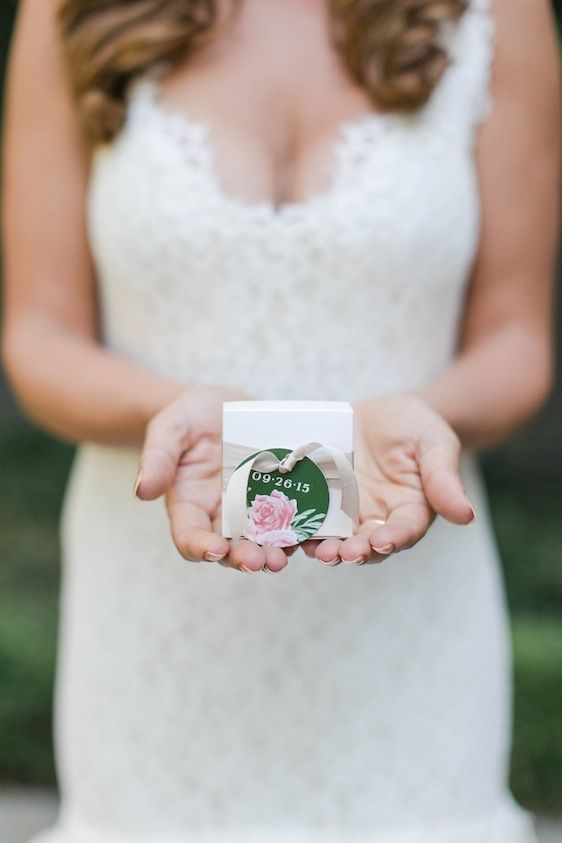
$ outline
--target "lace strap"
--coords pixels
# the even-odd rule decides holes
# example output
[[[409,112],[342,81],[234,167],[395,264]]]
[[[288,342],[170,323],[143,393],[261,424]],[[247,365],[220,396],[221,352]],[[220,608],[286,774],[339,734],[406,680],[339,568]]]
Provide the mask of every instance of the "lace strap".
[[[493,97],[491,88],[492,68],[495,49],[495,22],[491,9],[491,0],[472,0],[467,13],[471,18],[470,58],[471,66],[471,91],[473,111],[473,124],[475,128],[490,115],[493,109]]]
[[[126,92],[126,100],[130,110],[138,103],[154,100],[157,96],[160,82],[162,78],[169,70],[171,65],[169,61],[165,60],[160,60],[150,64],[143,70],[135,75],[129,82]]]
[[[427,108],[428,113],[447,129],[465,132],[469,142],[473,139],[475,130],[490,114],[493,108],[493,98],[491,88],[492,65],[495,48],[495,22],[491,9],[491,0],[469,0],[468,7],[459,22],[446,25],[443,34],[443,43],[450,57],[450,65],[434,93]]]

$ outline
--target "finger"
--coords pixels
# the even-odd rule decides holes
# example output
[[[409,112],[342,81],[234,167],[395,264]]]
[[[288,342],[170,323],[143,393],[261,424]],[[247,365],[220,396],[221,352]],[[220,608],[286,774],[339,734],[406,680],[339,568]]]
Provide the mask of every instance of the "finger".
[[[229,558],[233,563],[235,567],[239,567],[246,572],[251,573],[259,571],[266,562],[265,548],[247,539],[238,539],[232,541],[230,549]]]
[[[348,547],[344,555],[347,560],[351,559],[353,554],[365,554],[364,562],[360,559],[354,564],[359,565],[373,565],[379,562],[383,562],[386,557],[384,554],[376,553],[371,544],[370,538],[376,525],[386,524],[386,518],[378,517],[370,517],[363,520],[360,524],[356,534],[362,542],[366,539],[367,548],[365,550],[365,545],[358,547],[349,540],[352,547]],[[356,537],[352,535],[352,540]]]
[[[356,532],[353,536],[343,540],[340,549],[340,556],[343,564],[352,564],[357,565],[378,563],[384,560],[385,555],[375,552],[370,541],[370,537],[374,530],[374,522],[381,524],[386,523],[385,519],[369,519],[360,524]]]
[[[342,541],[339,552],[342,563],[347,564],[364,564],[373,554],[373,549],[369,541],[369,537],[373,529],[373,524],[365,523],[359,527],[354,535]]]
[[[336,538],[328,538],[319,543],[315,551],[315,557],[324,564],[331,565],[335,565],[341,562],[339,555],[341,540]]]
[[[213,532],[208,514],[201,507],[189,502],[183,501],[169,504],[168,508],[173,539],[182,556],[191,561],[200,561],[204,559],[211,561],[218,561],[226,556],[229,551],[229,542],[223,537]]]
[[[263,570],[273,573],[277,573],[284,569],[288,564],[288,559],[286,554],[282,548],[270,546],[264,546],[264,548],[266,559]]]
[[[293,551],[295,548],[280,548],[269,546],[263,546],[265,560],[261,570],[267,571],[271,573],[277,573],[289,564],[286,551]],[[222,509],[219,503],[216,514],[212,520],[212,526],[214,531],[220,534],[222,531]],[[239,568],[238,556],[236,553],[234,560],[229,556],[220,563],[232,567]]]
[[[424,492],[431,507],[440,515],[450,522],[457,524],[469,524],[475,517],[475,511],[465,491],[460,477],[459,466],[461,449],[458,437],[446,424],[431,427],[422,437],[418,446],[418,461]]]
[[[255,545],[263,551],[264,560],[259,570],[275,573],[286,567],[288,560],[284,550],[290,550],[290,548],[283,549],[274,547]],[[241,542],[241,547],[236,549],[235,554],[230,554],[226,561],[222,563],[240,570],[245,571],[241,564],[240,559],[248,543],[245,539],[245,544]],[[219,500],[215,515],[212,521],[213,529],[220,533],[222,532],[222,504]],[[255,568],[252,564],[250,571],[254,572]]]
[[[420,502],[409,502],[394,508],[388,515],[386,523],[380,526],[371,527],[368,538],[370,544],[374,551],[384,557],[391,553],[411,547],[425,535],[434,517],[430,507]]]
[[[364,563],[356,563],[359,565],[363,564],[367,565],[378,564],[382,562],[387,558],[388,558],[388,554],[385,555],[378,553],[371,549],[370,553],[367,557]]]
[[[178,404],[173,404],[153,418],[147,426],[144,444],[141,454],[135,489],[136,496],[144,500],[152,500],[161,496],[172,485],[181,456],[190,444],[190,422],[185,408]]]
[[[310,558],[315,558],[315,552],[321,540],[316,539],[307,539],[300,545],[303,550],[306,556]]]

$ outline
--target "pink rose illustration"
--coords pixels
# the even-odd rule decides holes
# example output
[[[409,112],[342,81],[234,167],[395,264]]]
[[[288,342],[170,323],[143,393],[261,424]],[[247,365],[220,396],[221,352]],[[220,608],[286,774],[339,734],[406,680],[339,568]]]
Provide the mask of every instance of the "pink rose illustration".
[[[249,518],[260,532],[288,529],[297,511],[297,501],[289,498],[279,490],[273,490],[270,496],[257,494],[250,507]]]
[[[243,535],[255,542],[261,545],[266,545],[280,547],[286,547],[298,544],[298,538],[295,532],[291,529],[281,530],[274,530],[261,533],[253,530],[250,525],[246,530]]]
[[[248,524],[243,534],[247,538],[261,544],[271,544],[275,546],[287,546],[298,543],[295,532],[290,529],[290,524],[297,511],[297,501],[289,498],[283,493],[278,490],[273,490],[271,495],[256,495],[248,512]]]

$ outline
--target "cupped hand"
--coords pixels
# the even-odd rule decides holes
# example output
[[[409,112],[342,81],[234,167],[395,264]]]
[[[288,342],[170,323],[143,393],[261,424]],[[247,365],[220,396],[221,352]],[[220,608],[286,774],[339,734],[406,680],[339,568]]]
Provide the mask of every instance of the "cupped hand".
[[[393,553],[411,547],[425,535],[435,517],[439,515],[454,524],[466,525],[476,517],[473,507],[465,492],[459,473],[460,443],[456,434],[444,419],[416,394],[405,394],[354,402],[355,431],[354,466],[359,485],[360,515],[355,534],[347,539],[310,540],[305,543],[304,550],[327,564],[343,562],[358,564],[379,562]]]
[[[205,560],[250,573],[262,570],[274,573],[283,569],[288,564],[288,557],[297,549],[260,546],[247,539],[232,540],[222,537],[222,476],[221,453],[222,429],[222,402],[234,400],[251,400],[251,396],[239,390],[210,386],[202,386],[187,390],[155,416],[148,425],[135,486],[135,493],[143,500],[153,500],[164,495],[174,543],[183,557],[191,561]]]

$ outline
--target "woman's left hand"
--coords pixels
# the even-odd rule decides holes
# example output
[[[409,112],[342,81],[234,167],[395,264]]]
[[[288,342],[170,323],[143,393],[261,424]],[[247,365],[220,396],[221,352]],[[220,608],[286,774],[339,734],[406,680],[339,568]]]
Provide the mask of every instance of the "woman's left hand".
[[[303,545],[307,555],[316,557],[326,564],[378,562],[394,553],[412,546],[424,536],[437,514],[454,524],[465,525],[474,520],[475,512],[465,492],[459,473],[460,441],[448,423],[417,395],[406,393],[354,403],[355,427],[354,466],[359,485],[360,505],[359,523],[354,536],[344,539],[310,540]]]

